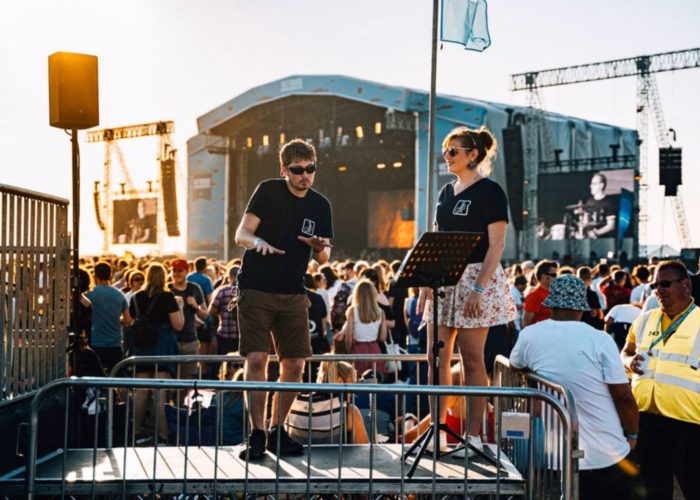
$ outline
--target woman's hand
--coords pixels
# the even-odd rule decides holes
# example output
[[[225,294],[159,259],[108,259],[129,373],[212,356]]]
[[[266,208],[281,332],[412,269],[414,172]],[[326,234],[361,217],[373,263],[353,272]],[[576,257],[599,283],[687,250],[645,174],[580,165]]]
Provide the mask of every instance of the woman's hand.
[[[481,294],[474,291],[471,291],[465,303],[464,308],[465,315],[470,318],[475,318],[479,317],[482,313],[481,302]]]
[[[418,301],[416,307],[416,314],[421,315],[425,309],[425,305],[427,300],[432,300],[432,289],[428,288],[420,288],[419,296]]]

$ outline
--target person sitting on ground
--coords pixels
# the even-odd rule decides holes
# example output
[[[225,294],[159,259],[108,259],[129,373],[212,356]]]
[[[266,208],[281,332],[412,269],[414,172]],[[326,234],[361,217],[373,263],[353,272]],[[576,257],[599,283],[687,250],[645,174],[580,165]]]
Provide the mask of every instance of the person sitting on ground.
[[[340,395],[328,393],[305,393],[297,395],[293,403],[285,423],[286,430],[291,437],[300,443],[327,444],[336,444],[341,442],[341,433],[344,425],[347,434],[342,441],[351,444],[368,444],[369,440],[362,416],[358,408],[351,402],[349,393],[346,401],[341,401]],[[357,382],[357,373],[350,363],[345,362],[321,361],[317,380],[317,384],[353,384]],[[311,415],[311,432],[309,437],[309,411]],[[342,422],[342,413],[345,408],[345,422]]]

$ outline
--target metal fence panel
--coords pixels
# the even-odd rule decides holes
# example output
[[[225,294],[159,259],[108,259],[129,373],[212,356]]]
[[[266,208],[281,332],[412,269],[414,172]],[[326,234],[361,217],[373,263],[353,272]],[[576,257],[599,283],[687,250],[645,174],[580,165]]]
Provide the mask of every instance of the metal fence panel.
[[[67,230],[68,200],[0,184],[0,338],[2,345],[0,352],[0,405],[31,394],[54,379],[65,376],[66,344],[69,308],[69,246]]]

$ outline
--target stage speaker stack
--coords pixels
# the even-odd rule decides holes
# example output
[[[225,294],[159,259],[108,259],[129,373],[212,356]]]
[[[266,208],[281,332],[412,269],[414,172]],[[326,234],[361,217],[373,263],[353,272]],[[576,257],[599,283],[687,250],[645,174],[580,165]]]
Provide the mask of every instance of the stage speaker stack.
[[[99,124],[98,67],[98,60],[96,56],[75,53],[57,52],[49,56],[49,122],[51,126],[64,129],[85,129],[93,127]]]
[[[523,230],[524,219],[523,215],[524,203],[523,205],[524,177],[524,153],[522,133],[522,129],[519,125],[507,127],[502,130],[507,192],[512,221],[514,228],[519,231]]]
[[[659,183],[665,187],[665,196],[676,196],[678,186],[682,184],[682,148],[667,147],[669,148],[659,148]]]
[[[161,183],[166,229],[168,236],[180,236],[178,216],[176,186],[175,159],[168,159],[161,162]]]

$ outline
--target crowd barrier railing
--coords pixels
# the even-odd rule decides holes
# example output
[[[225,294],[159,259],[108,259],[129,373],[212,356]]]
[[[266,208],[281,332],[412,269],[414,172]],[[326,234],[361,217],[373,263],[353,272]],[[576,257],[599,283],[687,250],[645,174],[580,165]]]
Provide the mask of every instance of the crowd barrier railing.
[[[493,385],[498,387],[531,388],[545,392],[560,401],[570,417],[570,428],[565,432],[550,407],[529,399],[499,400],[496,412],[500,415],[504,413],[527,413],[530,419],[530,438],[525,446],[520,440],[506,439],[502,445],[504,451],[513,463],[527,478],[528,498],[548,498],[553,492],[556,499],[556,485],[560,486],[562,494],[574,499],[578,498],[579,459],[583,458],[583,451],[579,449],[578,419],[574,397],[569,389],[534,372],[512,368],[508,358],[498,355],[494,363],[493,376]],[[571,480],[564,481],[565,474],[569,476]],[[570,438],[565,438],[563,434],[570,434]]]
[[[176,364],[176,378],[182,378],[182,366],[196,364],[197,370],[196,379],[201,380],[205,378],[205,374],[211,372],[206,367],[215,366],[243,366],[245,357],[235,354],[226,355],[183,355],[161,356],[133,356],[122,360],[114,366],[110,373],[111,377],[127,376],[136,377],[138,369],[149,368],[148,372],[154,379],[164,364]],[[370,364],[376,373],[378,363],[383,363],[390,368],[389,373],[392,380],[401,382],[399,363],[406,365],[407,380],[402,381],[412,385],[426,385],[428,380],[427,354],[407,354],[391,355],[385,354],[369,355],[347,354],[324,354],[314,355],[306,359],[308,367],[317,367],[323,361],[343,361],[353,364],[358,361]],[[407,397],[405,402],[406,412],[400,414],[401,403],[398,396],[394,396],[392,404],[381,405],[388,395],[380,402],[379,409],[384,412],[384,420],[389,417],[393,422],[397,421],[400,415],[407,413],[415,417],[419,423],[428,412],[428,402],[426,396],[415,395],[411,398]],[[378,429],[376,420],[367,424],[371,435],[385,434],[383,426]],[[367,403],[373,406],[369,409],[372,417],[377,415],[376,398],[372,397]],[[112,426],[110,421],[107,426],[107,447],[112,445]],[[112,416],[113,393],[109,392],[107,404],[111,407],[108,415]],[[279,362],[277,355],[269,355],[269,362],[273,367]],[[315,370],[307,369],[305,382],[313,383],[311,375]],[[394,432],[390,439],[397,443],[398,433]],[[484,435],[486,435],[488,420],[484,419]],[[382,406],[389,406],[393,411],[385,412]],[[178,428],[180,415],[179,411],[176,415]],[[218,380],[224,380],[221,369]],[[183,400],[182,395],[178,395],[175,400]],[[465,432],[462,427],[459,432]],[[358,378],[363,374],[358,373]]]
[[[310,432],[304,456],[297,459],[280,459],[275,452],[261,464],[238,459],[238,447],[220,446],[217,438],[212,446],[197,445],[170,447],[155,442],[153,448],[131,447],[127,441],[122,449],[97,446],[101,412],[96,410],[93,449],[70,449],[65,428],[63,449],[48,457],[37,457],[39,411],[45,399],[55,391],[65,390],[66,401],[71,399],[71,391],[96,391],[98,395],[118,391],[126,394],[127,415],[134,391],[150,390],[154,392],[153,408],[159,408],[159,391],[213,391],[219,402],[230,391],[309,392],[339,395],[342,402],[346,395],[420,395],[438,397],[490,397],[500,408],[510,406],[510,400],[527,401],[529,405],[543,407],[558,419],[563,457],[571,457],[573,450],[572,420],[568,411],[558,397],[542,390],[512,387],[448,387],[375,384],[318,384],[131,378],[73,378],[54,381],[40,390],[32,401],[25,472],[25,493],[30,500],[41,494],[116,494],[209,494],[214,496],[228,494],[273,494],[276,499],[283,493],[303,494],[308,498],[319,493],[342,495],[349,493],[364,494],[371,498],[384,494],[397,494],[468,495],[487,494],[497,498],[525,494],[526,481],[512,466],[497,444],[488,448],[500,466],[489,469],[488,463],[470,458],[437,461],[423,458],[415,476],[407,477],[408,466],[401,458],[408,447],[406,443],[353,445],[340,442],[328,445],[310,445]],[[562,498],[571,499],[571,462],[563,459],[560,478]],[[218,409],[213,426],[218,437],[222,432],[223,413]],[[501,444],[506,438],[501,432],[501,416],[497,415],[496,443]],[[37,466],[53,468],[53,476],[37,475]],[[341,411],[341,436],[350,422]],[[129,418],[123,424],[124,436],[128,434]]]

